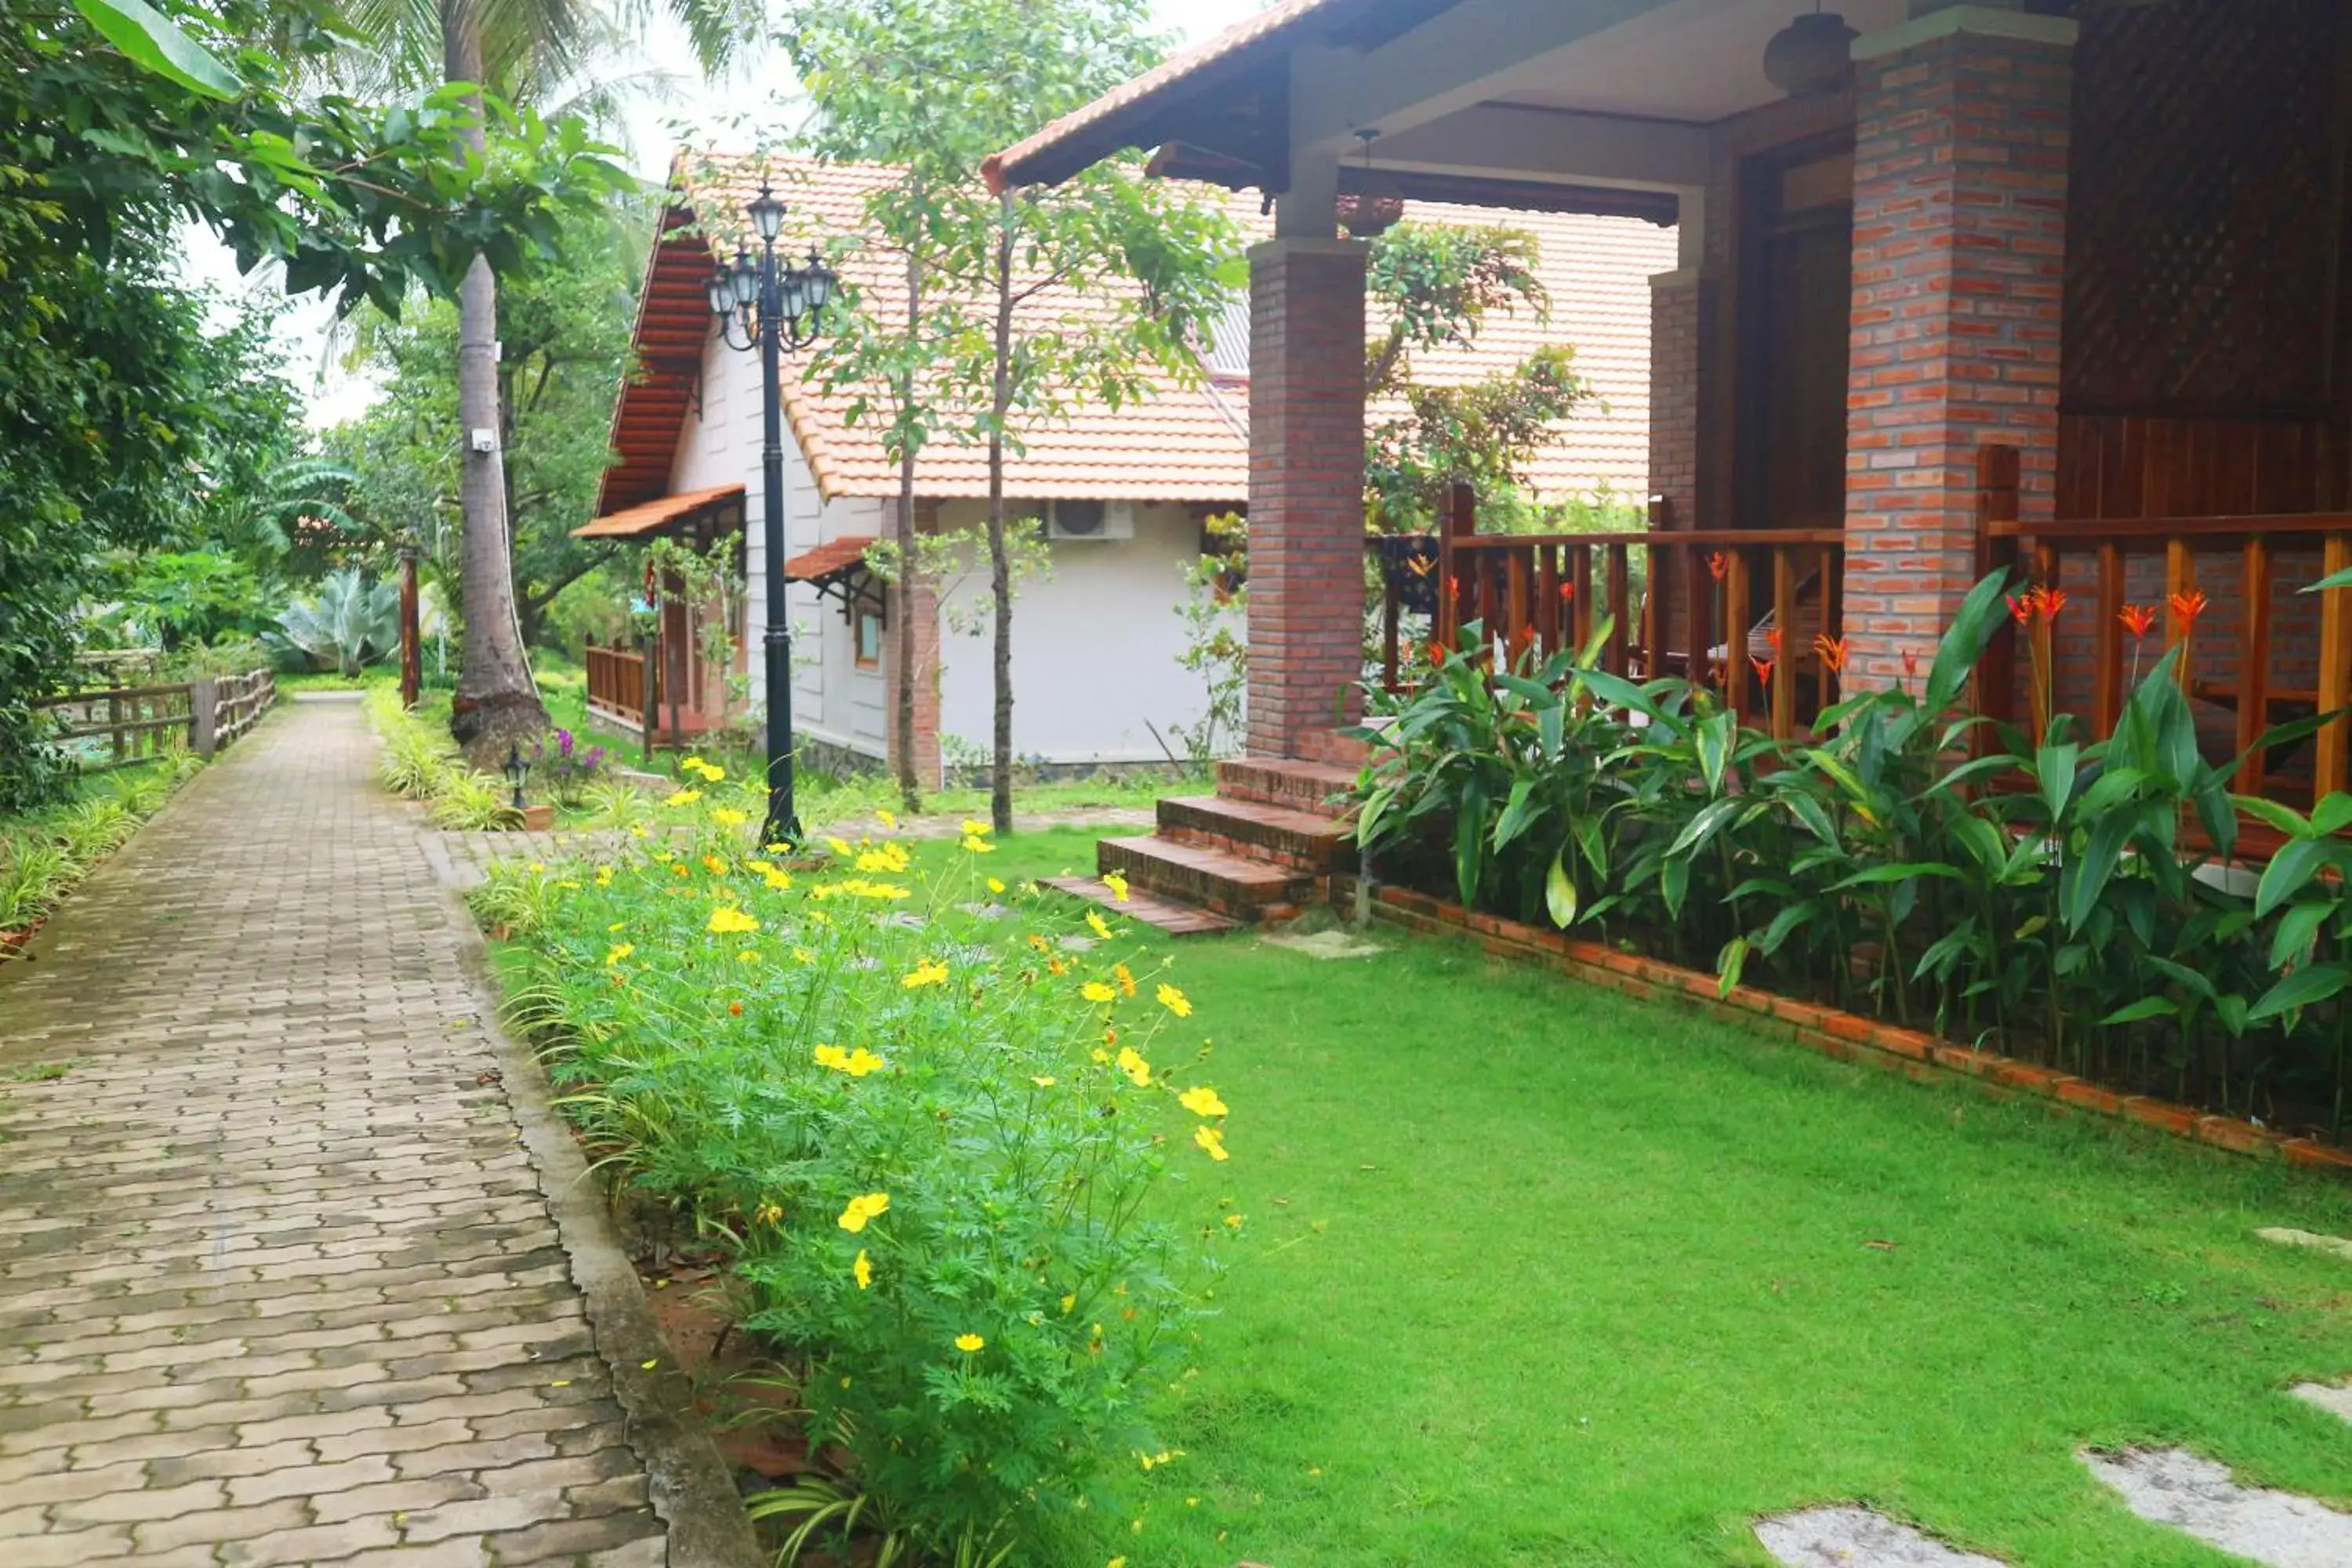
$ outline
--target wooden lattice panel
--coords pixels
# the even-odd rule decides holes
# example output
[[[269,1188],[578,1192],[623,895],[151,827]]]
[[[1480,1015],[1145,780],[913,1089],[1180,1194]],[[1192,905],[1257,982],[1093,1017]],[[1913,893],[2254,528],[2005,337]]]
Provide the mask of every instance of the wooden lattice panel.
[[[2329,347],[2324,329],[2337,225],[2332,177],[2342,0],[2164,0],[2153,5],[2084,5],[2076,59],[2074,153],[2070,186],[2064,368],[2065,400],[2075,412],[2250,411],[2315,406],[2326,397]]]

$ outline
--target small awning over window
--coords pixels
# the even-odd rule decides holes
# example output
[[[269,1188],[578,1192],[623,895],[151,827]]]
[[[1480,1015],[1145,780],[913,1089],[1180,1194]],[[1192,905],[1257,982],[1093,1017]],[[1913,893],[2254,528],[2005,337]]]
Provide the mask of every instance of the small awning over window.
[[[876,542],[873,536],[843,536],[786,561],[783,574],[786,580],[825,587],[852,574],[865,572],[864,554]]]
[[[572,531],[573,536],[585,539],[626,539],[648,537],[706,511],[731,504],[740,510],[745,496],[745,485],[737,483],[676,494],[606,514]]]

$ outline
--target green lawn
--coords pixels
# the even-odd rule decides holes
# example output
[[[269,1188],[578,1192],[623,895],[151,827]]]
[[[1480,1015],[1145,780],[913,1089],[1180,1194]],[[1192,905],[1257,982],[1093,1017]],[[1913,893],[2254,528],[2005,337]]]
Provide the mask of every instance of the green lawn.
[[[2022,1568],[2222,1563],[2231,1559],[2133,1518],[2074,1462],[2078,1446],[2178,1442],[2226,1459],[2245,1479],[2352,1503],[2352,1431],[2280,1391],[2294,1381],[2352,1374],[2352,1265],[2255,1241],[2263,1224],[2352,1234],[2352,1191],[2114,1126],[1844,1066],[1696,1016],[1494,963],[1466,946],[1386,934],[1379,960],[1321,963],[1243,937],[1178,943],[1180,976],[1213,1038],[1234,1158],[1181,1201],[1234,1196],[1249,1225],[1192,1376],[1171,1399],[1167,1437],[1185,1457],[1150,1477],[1140,1531],[1124,1518],[1070,1547],[1065,1567],[1265,1564],[1284,1568],[1711,1565],[1766,1563],[1748,1529],[1759,1513],[1858,1499]],[[1091,837],[1060,832],[1010,840],[990,866],[1010,879],[1092,866]]]

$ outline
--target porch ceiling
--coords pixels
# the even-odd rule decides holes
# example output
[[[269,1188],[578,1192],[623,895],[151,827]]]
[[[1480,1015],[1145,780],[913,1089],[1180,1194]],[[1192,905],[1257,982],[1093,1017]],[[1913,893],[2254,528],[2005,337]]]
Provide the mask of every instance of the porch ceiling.
[[[1300,160],[1343,160],[1343,181],[1357,159],[1359,130],[1378,129],[1375,162],[1399,174],[1454,183],[1453,199],[1528,205],[1580,205],[1577,192],[1694,190],[1706,184],[1706,126],[1781,98],[1761,69],[1766,43],[1811,5],[1801,0],[1438,0],[1381,7],[1387,26],[1366,27],[1367,0],[1294,0],[1080,110],[989,162],[996,183],[1055,182],[1123,146],[1160,146],[1165,171],[1283,192]],[[1833,0],[1832,7],[1865,35],[1902,22],[1907,0]]]

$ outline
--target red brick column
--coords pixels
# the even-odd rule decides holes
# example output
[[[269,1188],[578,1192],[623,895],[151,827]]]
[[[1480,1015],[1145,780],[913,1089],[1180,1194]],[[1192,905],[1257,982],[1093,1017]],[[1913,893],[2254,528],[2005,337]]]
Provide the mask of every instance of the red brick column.
[[[923,789],[942,787],[942,765],[940,750],[941,613],[935,584],[926,576],[908,587],[890,590],[888,612],[893,617],[904,612],[915,617],[914,692],[915,696],[915,772]],[[897,723],[894,682],[886,682],[885,745],[894,769],[897,762]],[[938,501],[918,500],[916,522],[918,532],[933,533],[938,530]],[[885,645],[895,655],[897,621]]]
[[[1687,528],[1697,526],[1697,477],[1699,452],[1701,303],[1699,273],[1688,268],[1653,277],[1650,353],[1651,381],[1649,449],[1649,493],[1668,502],[1674,527]]]
[[[1362,246],[1341,240],[1286,238],[1261,245],[1250,252],[1253,308],[1247,751],[1251,755],[1324,758],[1335,754],[1333,729],[1360,716],[1363,621],[1365,262]]]
[[[1858,43],[1853,295],[1851,338],[1844,621],[1857,680],[1877,685],[1895,679],[1903,649],[1929,650],[1975,579],[1975,455],[1979,443],[1999,439],[2022,451],[2024,516],[2048,515],[2056,462],[2074,24],[2053,18],[1969,9],[1935,15]]]

